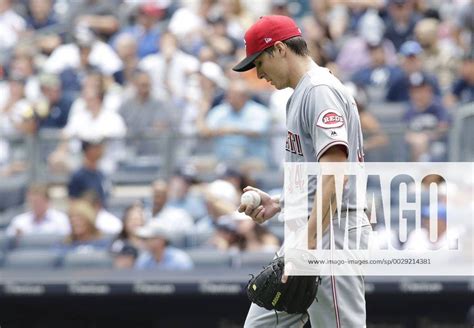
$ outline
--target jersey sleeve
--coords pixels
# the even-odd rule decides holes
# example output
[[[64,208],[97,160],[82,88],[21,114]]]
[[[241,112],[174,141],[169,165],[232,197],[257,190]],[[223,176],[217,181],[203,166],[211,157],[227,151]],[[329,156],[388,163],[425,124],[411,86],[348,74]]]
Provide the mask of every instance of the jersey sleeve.
[[[340,145],[344,146],[347,154],[349,153],[348,149],[347,128],[347,117],[344,110],[345,103],[329,86],[321,85],[312,88],[308,93],[305,100],[305,109],[303,112],[304,117],[303,119],[308,133],[311,137],[312,143],[315,150],[315,157],[318,162],[320,158],[331,146]]]

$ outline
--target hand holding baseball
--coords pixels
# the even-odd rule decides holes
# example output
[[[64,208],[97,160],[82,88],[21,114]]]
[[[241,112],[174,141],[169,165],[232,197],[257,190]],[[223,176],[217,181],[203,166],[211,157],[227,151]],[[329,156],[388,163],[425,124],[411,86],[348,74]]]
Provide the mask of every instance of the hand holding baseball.
[[[249,186],[243,189],[244,193],[241,198],[241,204],[238,209],[239,212],[245,212],[245,214],[249,216],[258,223],[262,223],[274,216],[274,215],[280,211],[279,201],[273,199],[266,193],[256,188]]]
[[[253,209],[254,209],[260,205],[261,201],[260,195],[259,195],[257,191],[251,190],[243,193],[241,197],[241,204]]]

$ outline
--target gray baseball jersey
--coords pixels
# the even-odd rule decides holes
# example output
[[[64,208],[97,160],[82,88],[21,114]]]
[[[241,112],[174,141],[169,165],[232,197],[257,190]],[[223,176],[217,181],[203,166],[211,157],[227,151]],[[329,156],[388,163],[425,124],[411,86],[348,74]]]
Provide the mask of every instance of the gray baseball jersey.
[[[363,139],[358,112],[355,101],[338,79],[331,74],[328,69],[314,65],[299,82],[287,104],[287,127],[286,162],[317,162],[327,149],[335,145],[342,145],[346,149],[348,161],[354,162],[363,160]],[[252,304],[246,319],[245,327],[302,327],[310,317],[312,327],[365,327],[365,302],[363,277],[357,276],[324,276],[315,301],[308,310],[308,314],[302,315],[279,313],[277,318],[273,312]],[[371,228],[366,216],[354,211],[350,211],[346,219],[343,215],[342,228],[346,225],[345,220],[348,220],[349,234],[349,240],[356,239],[354,227],[363,227],[361,243],[366,245]],[[355,182],[349,179],[342,202],[342,209],[357,209],[355,191],[351,188]],[[344,240],[344,234],[342,230],[337,228],[337,220],[333,220],[335,245],[342,247]],[[308,198],[310,209],[312,206],[316,188],[315,178],[310,178],[308,188]],[[323,237],[323,248],[329,244],[329,237],[327,233]]]
[[[354,99],[338,79],[325,68],[316,65],[300,80],[287,104],[287,127],[286,162],[317,162],[327,149],[336,145],[342,145],[346,150],[349,162],[363,161],[363,139],[357,107]],[[342,208],[356,209],[356,194],[354,186],[355,180],[350,178],[345,187],[344,197],[342,201]],[[308,187],[309,197],[309,206],[312,207],[316,188],[316,179],[310,179]],[[360,205],[365,208],[365,203]]]

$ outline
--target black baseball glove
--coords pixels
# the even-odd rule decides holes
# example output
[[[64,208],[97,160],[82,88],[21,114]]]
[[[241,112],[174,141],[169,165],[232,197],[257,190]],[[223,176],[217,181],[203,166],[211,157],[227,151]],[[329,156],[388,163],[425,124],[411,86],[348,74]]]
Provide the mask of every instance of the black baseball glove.
[[[247,286],[247,294],[249,299],[254,303],[269,310],[283,311],[289,313],[305,313],[315,299],[320,281],[320,276],[289,276],[286,283],[280,282],[284,271],[284,257],[277,257],[256,276],[252,277]]]

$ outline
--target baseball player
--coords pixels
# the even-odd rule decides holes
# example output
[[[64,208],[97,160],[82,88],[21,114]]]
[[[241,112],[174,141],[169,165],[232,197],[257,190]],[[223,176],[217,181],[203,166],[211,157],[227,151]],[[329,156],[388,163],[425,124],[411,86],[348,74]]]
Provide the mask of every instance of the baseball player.
[[[258,78],[267,80],[278,89],[290,88],[295,89],[286,106],[287,124],[286,162],[352,162],[363,161],[363,140],[358,113],[354,99],[340,82],[328,69],[318,66],[311,58],[305,41],[301,36],[301,31],[289,16],[263,16],[245,33],[246,57],[232,69],[241,73],[255,67]],[[309,318],[312,327],[365,327],[366,315],[363,277],[359,276],[323,276],[316,299],[305,314],[274,313],[252,303],[245,322],[245,327],[302,327]],[[354,181],[349,179],[345,186],[349,194],[342,202],[343,213],[348,209],[349,240],[356,238],[356,234],[351,232],[357,227],[362,230],[362,241],[366,245],[371,226],[362,208],[357,211],[357,206],[366,207],[356,203]],[[283,199],[272,198],[267,194],[253,187],[247,187],[244,191],[255,190],[260,194],[262,204],[253,209],[241,204],[239,211],[244,212],[257,222],[262,223],[283,210]],[[322,213],[328,213],[329,205],[335,191],[329,177],[323,177],[323,185],[330,186],[322,191]],[[308,224],[310,236],[316,236],[317,211],[311,211]],[[316,209],[315,199],[316,185],[310,182],[308,187],[309,193],[309,203]],[[344,240],[342,229],[335,229],[334,240],[336,246],[342,247]],[[331,224],[335,227],[337,219],[330,222],[328,216],[322,218],[323,228]],[[323,244],[329,242],[327,230],[322,236]],[[346,222],[341,222],[341,226],[345,226]]]

